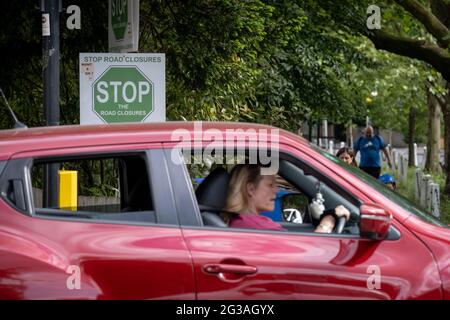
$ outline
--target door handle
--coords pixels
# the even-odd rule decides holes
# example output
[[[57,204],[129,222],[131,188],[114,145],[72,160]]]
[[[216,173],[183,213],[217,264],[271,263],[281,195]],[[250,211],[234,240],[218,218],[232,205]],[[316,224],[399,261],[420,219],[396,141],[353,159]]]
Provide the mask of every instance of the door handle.
[[[203,266],[204,273],[205,272],[209,274],[213,274],[230,273],[242,275],[248,275],[253,274],[257,272],[257,267],[253,266],[244,265],[222,264],[207,264]]]

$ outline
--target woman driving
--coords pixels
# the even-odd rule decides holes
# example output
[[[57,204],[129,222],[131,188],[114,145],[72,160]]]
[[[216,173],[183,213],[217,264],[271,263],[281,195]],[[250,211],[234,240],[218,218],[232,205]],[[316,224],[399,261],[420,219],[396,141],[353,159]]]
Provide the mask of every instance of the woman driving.
[[[222,216],[225,221],[230,227],[243,228],[249,228],[273,230],[286,230],[279,224],[267,217],[260,215],[261,212],[274,210],[277,188],[275,175],[261,175],[261,165],[245,164],[238,164],[232,169],[228,189],[225,211]],[[336,223],[337,218],[344,216],[348,220],[350,216],[350,212],[342,205],[336,207],[333,214],[324,214],[321,219],[319,225],[315,228],[315,232],[328,233],[332,232]]]

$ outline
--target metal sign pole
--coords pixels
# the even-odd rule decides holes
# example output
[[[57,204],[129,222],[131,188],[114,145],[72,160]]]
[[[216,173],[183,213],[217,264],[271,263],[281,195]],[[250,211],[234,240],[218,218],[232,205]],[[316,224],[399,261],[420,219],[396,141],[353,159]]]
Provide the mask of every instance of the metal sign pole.
[[[61,5],[60,0],[42,0],[41,4],[42,14],[43,66],[44,90],[44,114],[47,126],[58,126],[60,117],[59,106],[60,92],[59,88],[60,84],[59,63],[60,56],[59,35],[59,16]],[[58,207],[58,174],[59,164],[50,164],[45,167],[44,172],[44,207]]]

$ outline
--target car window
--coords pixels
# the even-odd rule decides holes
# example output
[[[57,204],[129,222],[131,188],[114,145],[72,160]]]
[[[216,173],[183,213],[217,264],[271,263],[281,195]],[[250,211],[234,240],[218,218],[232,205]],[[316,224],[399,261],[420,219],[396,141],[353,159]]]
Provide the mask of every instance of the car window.
[[[288,222],[294,218],[292,214],[290,219],[287,219],[288,216],[283,214],[283,209],[293,208],[302,209],[299,210],[302,217],[302,221],[310,221],[310,220],[305,209],[308,206],[309,200],[307,196],[303,194],[291,184],[278,174],[277,173],[276,178],[277,194],[276,192],[275,208],[271,211],[267,211],[261,212],[261,215],[268,217],[277,222]],[[187,166],[188,170],[194,190],[196,190],[210,173],[218,168],[224,168],[229,172],[233,167],[233,165],[225,165],[212,162],[202,163],[198,163],[190,162]],[[290,203],[292,204],[291,206],[287,205]]]
[[[36,215],[61,216],[80,218],[137,222],[147,222],[152,223],[156,221],[149,181],[148,172],[144,153],[131,155],[86,157],[51,160],[39,159],[35,160],[30,172],[33,190],[33,199]],[[43,182],[46,167],[50,164],[56,165],[58,172],[58,185],[54,190],[57,194],[57,203],[50,203],[46,201]]]
[[[283,192],[279,198],[283,221],[299,223],[310,222],[310,217],[309,208],[310,200],[305,194],[299,193]]]
[[[441,222],[430,214],[425,209],[420,207],[416,204],[402,195],[395,191],[387,187],[382,183],[375,179],[356,167],[347,164],[338,158],[311,144],[312,147],[327,158],[339,165],[344,169],[373,188],[393,202],[400,206],[421,219],[426,222],[442,227],[449,227]]]
[[[359,214],[359,204],[357,199],[349,201],[349,195],[343,195],[343,190],[339,190],[335,186],[328,185],[328,181],[324,181],[321,177],[312,175],[313,170],[309,167],[307,175],[302,168],[285,159],[281,159],[276,180],[277,189],[274,209],[270,211],[264,211],[260,213],[283,226],[287,231],[298,232],[313,232],[317,221],[312,217],[309,206],[317,195],[319,181],[320,189],[324,198],[325,210],[330,210],[341,204],[345,206],[350,210],[352,217],[343,233],[360,235],[357,225]],[[221,195],[214,199],[226,197],[227,191],[223,184],[211,185],[215,189],[206,191],[200,187],[211,174],[220,170],[230,173],[233,167],[238,163],[248,163],[249,158],[245,156],[235,157],[234,159],[227,155],[226,159],[215,157],[203,159],[184,155],[185,163],[189,173],[193,187],[196,191],[198,204],[203,218],[210,217],[202,221],[205,226],[220,226],[216,218],[221,216],[221,208],[214,208],[214,201],[205,200],[203,194]],[[200,189],[202,194],[198,193]]]

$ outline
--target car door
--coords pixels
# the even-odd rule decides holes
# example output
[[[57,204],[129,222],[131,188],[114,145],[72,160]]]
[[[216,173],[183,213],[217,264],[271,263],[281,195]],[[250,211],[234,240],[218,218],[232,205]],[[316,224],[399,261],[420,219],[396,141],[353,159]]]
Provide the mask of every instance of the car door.
[[[282,234],[274,232],[242,230],[218,230],[210,227],[197,229],[185,227],[183,233],[194,261],[197,283],[197,294],[199,299],[374,299],[441,298],[437,271],[430,254],[420,242],[404,228],[400,228],[402,235],[401,240],[395,241],[386,240],[379,242],[341,236]]]
[[[54,159],[50,151],[43,158],[37,153],[26,158],[18,158],[7,163],[1,177],[2,195],[0,202],[0,298],[25,299],[62,299],[69,298],[92,299],[195,299],[192,263],[178,224],[171,184],[162,154],[156,144],[125,152],[138,153],[147,170],[140,175],[148,182],[153,203],[152,211],[144,211],[108,213],[93,217],[80,211],[70,212],[48,208],[36,209],[32,199],[32,190],[29,172],[34,160]],[[70,149],[56,151],[58,161],[63,161],[65,155],[81,155],[85,157],[92,153],[99,155],[98,151],[114,155],[125,151],[118,146],[106,148],[93,148],[72,154]],[[155,215],[155,220],[142,219],[140,214]]]
[[[391,231],[393,235],[389,240],[377,241],[360,238],[359,235],[329,234],[224,228],[211,226],[186,224],[182,226],[184,237],[194,263],[198,299],[380,299],[441,298],[439,275],[432,256],[427,248],[399,222],[394,220]],[[334,174],[321,166],[322,173],[330,176]],[[174,166],[172,176],[173,180],[176,170],[181,170],[182,166]],[[182,176],[181,172],[175,176]]]

